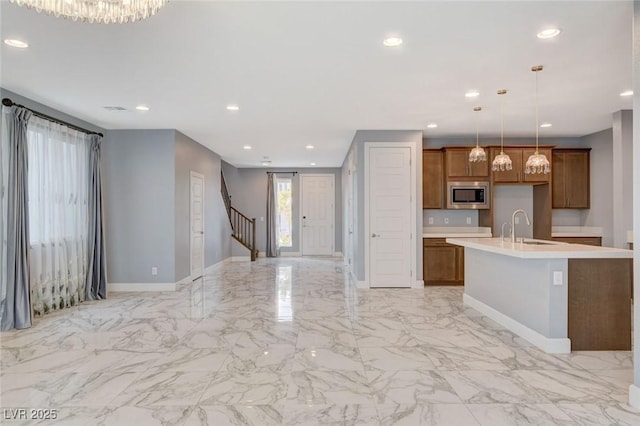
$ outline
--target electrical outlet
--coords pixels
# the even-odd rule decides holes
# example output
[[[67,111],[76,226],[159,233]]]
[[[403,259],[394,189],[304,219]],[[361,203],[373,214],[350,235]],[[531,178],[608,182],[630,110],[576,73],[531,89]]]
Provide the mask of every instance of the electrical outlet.
[[[151,270],[151,274],[155,276],[158,274],[158,268],[156,267],[152,267]]]
[[[471,224],[471,217],[466,217],[466,224],[469,225]]]
[[[428,224],[433,225],[434,223],[434,219],[433,217],[429,217],[428,220]]]
[[[261,222],[264,221],[264,217],[260,217],[260,220]]]
[[[553,285],[557,286],[561,286],[563,283],[563,272],[561,271],[554,271],[553,274]]]
[[[449,218],[444,218],[444,223],[447,224],[449,223]]]
[[[515,224],[519,224],[519,217],[515,217],[514,222],[515,220]]]

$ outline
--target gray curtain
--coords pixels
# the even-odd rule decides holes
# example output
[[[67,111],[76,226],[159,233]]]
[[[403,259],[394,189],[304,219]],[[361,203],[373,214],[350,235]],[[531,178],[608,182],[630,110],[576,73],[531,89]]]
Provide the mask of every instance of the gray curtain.
[[[88,220],[89,224],[88,239],[88,256],[87,273],[85,285],[85,296],[86,300],[104,299],[107,297],[106,290],[106,272],[102,208],[101,182],[100,167],[100,149],[102,138],[100,135],[90,135],[89,160]]]
[[[7,118],[8,153],[5,153],[9,158],[8,167],[7,197],[8,201],[7,220],[7,280],[6,297],[0,307],[2,311],[0,329],[4,331],[14,328],[23,329],[31,326],[30,280],[29,259],[29,233],[28,188],[27,123],[32,114],[29,110],[16,106],[12,106]]]
[[[277,248],[277,206],[275,180],[274,173],[268,173],[267,194],[267,236],[266,257],[278,257]]]

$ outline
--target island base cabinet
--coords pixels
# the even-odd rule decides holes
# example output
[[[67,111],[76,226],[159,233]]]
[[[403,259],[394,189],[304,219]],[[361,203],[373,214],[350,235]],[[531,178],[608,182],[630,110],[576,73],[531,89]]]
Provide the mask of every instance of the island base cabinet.
[[[571,341],[571,351],[592,350],[631,350],[631,290],[629,284],[632,280],[632,259],[568,259],[568,336]]]

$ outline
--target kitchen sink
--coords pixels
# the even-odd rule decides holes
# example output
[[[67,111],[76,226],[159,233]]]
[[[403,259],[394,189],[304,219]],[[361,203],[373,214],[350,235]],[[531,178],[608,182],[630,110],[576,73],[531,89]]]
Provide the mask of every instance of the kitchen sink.
[[[525,240],[521,242],[523,243],[521,244],[528,245],[557,245],[557,243],[553,242],[544,241],[534,240]]]

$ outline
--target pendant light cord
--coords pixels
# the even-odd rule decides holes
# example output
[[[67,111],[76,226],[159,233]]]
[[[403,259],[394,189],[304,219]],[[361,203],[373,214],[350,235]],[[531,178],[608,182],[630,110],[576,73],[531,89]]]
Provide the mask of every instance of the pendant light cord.
[[[501,95],[501,102],[500,100],[501,108],[501,150],[500,154],[504,154],[503,149],[504,145],[503,140],[504,130],[504,126],[503,107],[504,101]]]
[[[536,119],[536,156],[538,153],[538,133],[540,130],[538,123],[538,72],[542,70],[537,68],[536,69]]]

